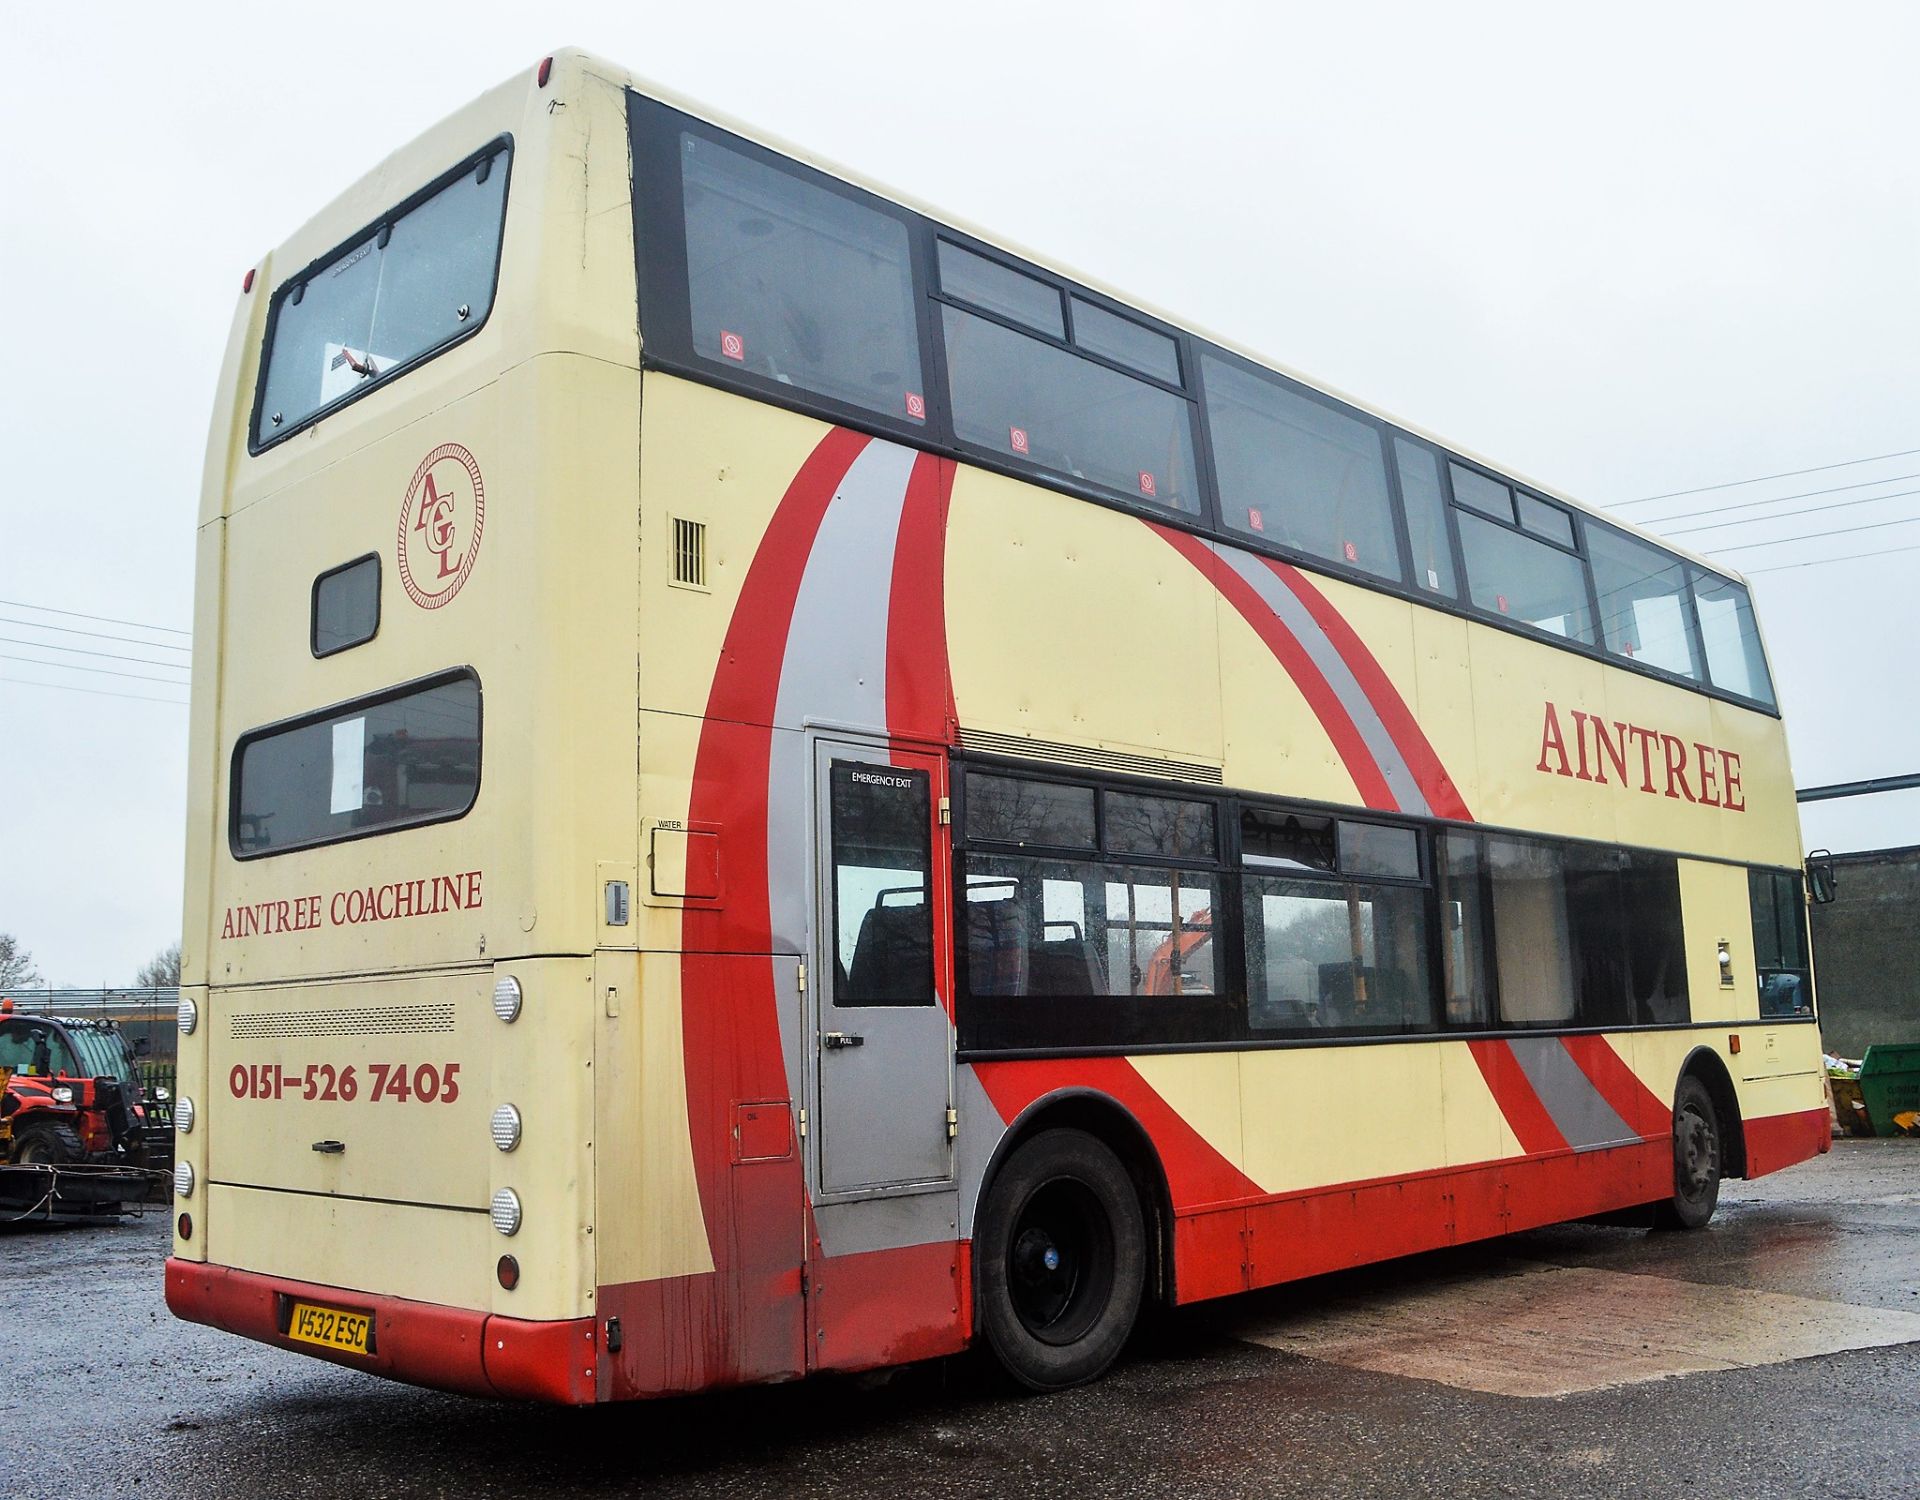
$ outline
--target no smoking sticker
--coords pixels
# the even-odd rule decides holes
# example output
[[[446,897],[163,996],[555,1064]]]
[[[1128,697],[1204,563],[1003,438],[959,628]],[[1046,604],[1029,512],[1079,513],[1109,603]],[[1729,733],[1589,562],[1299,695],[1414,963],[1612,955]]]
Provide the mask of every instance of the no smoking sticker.
[[[1012,451],[1026,455],[1030,450],[1029,435],[1025,429],[1018,427],[1010,427],[1009,432],[1009,440]]]
[[[1264,532],[1264,516],[1259,508],[1249,508],[1247,512],[1248,522],[1251,529],[1257,532]]]
[[[738,334],[730,331],[722,330],[720,337],[720,348],[724,357],[737,361],[745,361],[744,339]]]
[[[1151,497],[1157,495],[1157,485],[1154,474],[1147,471],[1138,471],[1138,482],[1140,490],[1143,494]]]
[[[926,416],[926,406],[923,396],[917,393],[907,393],[905,397],[905,408],[907,416],[913,420],[924,420]]]

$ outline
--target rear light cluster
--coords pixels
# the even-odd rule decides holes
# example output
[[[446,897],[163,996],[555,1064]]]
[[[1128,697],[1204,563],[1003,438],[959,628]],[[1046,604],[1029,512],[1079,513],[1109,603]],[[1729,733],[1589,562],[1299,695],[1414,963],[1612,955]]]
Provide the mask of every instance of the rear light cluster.
[[[511,1103],[502,1103],[492,1112],[489,1122],[489,1133],[493,1143],[503,1154],[513,1152],[521,1143],[523,1122],[519,1110]],[[490,1222],[502,1236],[513,1236],[519,1231],[522,1221],[522,1201],[512,1188],[502,1187],[493,1195],[490,1206]],[[518,980],[510,975],[503,975],[495,983],[492,1000],[494,1012],[502,1023],[511,1024],[517,1020],[523,1008],[524,996]],[[503,1290],[512,1291],[517,1287],[521,1274],[517,1259],[510,1255],[501,1255],[496,1266],[496,1277]],[[550,60],[541,67],[540,84],[545,86]]]
[[[190,1163],[183,1161],[176,1164],[174,1171],[174,1189],[177,1196],[184,1199],[192,1196],[195,1184],[195,1174]]]
[[[182,1096],[174,1102],[173,1117],[177,1131],[182,1134],[189,1134],[193,1129],[195,1121],[195,1107],[191,1097]]]
[[[198,1016],[197,1005],[190,996],[182,996],[178,1002],[177,1021],[179,1031],[183,1034],[191,1035],[197,1026]]]

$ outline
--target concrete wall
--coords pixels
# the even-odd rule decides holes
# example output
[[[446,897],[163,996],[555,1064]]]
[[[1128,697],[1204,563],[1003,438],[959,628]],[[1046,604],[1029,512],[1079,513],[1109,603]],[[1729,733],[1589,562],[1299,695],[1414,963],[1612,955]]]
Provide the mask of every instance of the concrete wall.
[[[1811,933],[1821,1027],[1827,1051],[1858,1059],[1870,1044],[1889,1042],[1920,1042],[1920,846],[1834,856],[1837,898],[1829,905],[1812,907]]]

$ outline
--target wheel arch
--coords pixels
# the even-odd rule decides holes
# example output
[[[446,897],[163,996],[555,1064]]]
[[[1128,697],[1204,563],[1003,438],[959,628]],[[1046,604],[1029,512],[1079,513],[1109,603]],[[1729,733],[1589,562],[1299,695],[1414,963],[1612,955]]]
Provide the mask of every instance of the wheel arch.
[[[1174,1300],[1174,1222],[1170,1191],[1164,1167],[1146,1129],[1132,1112],[1110,1095],[1087,1088],[1062,1088],[1035,1099],[1008,1124],[983,1173],[974,1202],[975,1231],[999,1171],[1021,1145],[1046,1129],[1063,1128],[1081,1129],[1113,1150],[1129,1174],[1148,1222],[1148,1295],[1158,1304],[1170,1307]],[[976,1288],[979,1268],[975,1265]]]
[[[1722,1177],[1744,1178],[1747,1174],[1747,1159],[1744,1124],[1736,1091],[1725,1061],[1709,1046],[1696,1046],[1686,1057],[1676,1077],[1674,1090],[1676,1097],[1680,1083],[1689,1077],[1697,1079],[1706,1089],[1723,1124],[1722,1141],[1723,1164]]]

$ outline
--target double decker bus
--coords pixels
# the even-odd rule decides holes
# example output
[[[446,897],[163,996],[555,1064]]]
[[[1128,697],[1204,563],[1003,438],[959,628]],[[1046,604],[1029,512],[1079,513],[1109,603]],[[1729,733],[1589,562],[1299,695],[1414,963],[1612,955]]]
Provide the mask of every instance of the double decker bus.
[[[580,1404],[880,1367],[986,1346],[1026,1386],[1056,1389],[1102,1372],[1148,1303],[1176,1305],[1557,1221],[1635,1208],[1671,1226],[1703,1225],[1724,1177],[1758,1176],[1827,1149],[1793,784],[1762,643],[1742,581],[1533,482],[584,55],[564,52],[484,96],[371,171],[247,274],[224,361],[200,514],[171,1308],[180,1316],[375,1373],[461,1391]]]

